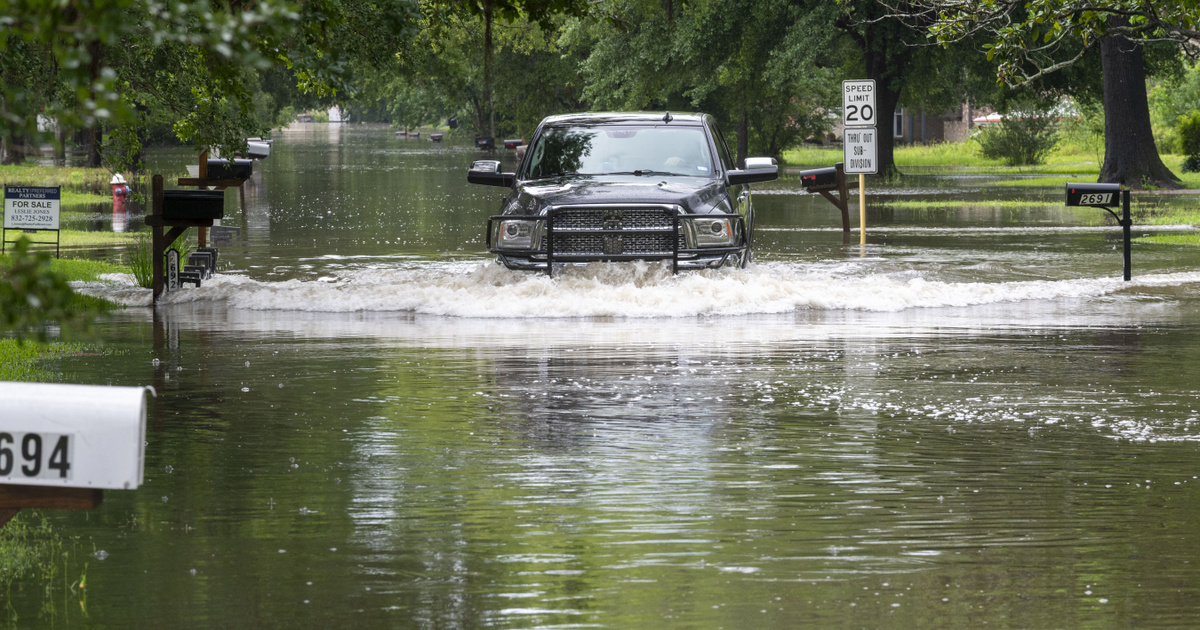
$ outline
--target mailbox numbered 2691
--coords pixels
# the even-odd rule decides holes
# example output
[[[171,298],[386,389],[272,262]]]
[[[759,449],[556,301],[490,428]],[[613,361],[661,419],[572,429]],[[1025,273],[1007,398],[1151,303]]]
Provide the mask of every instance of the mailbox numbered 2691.
[[[1124,281],[1131,280],[1131,237],[1130,194],[1128,190],[1122,190],[1120,184],[1112,183],[1066,183],[1066,206],[1098,207],[1106,210],[1115,218],[1123,230]],[[1123,207],[1121,216],[1111,209],[1119,205]]]
[[[1068,183],[1066,187],[1067,197],[1066,206],[1114,207],[1120,204],[1118,195],[1121,191],[1119,184],[1096,183]]]

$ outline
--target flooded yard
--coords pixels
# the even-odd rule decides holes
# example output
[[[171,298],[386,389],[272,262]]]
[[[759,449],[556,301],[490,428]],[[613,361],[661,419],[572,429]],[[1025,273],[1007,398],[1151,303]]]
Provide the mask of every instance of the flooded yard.
[[[133,492],[110,491],[97,511],[46,513],[74,549],[54,584],[20,581],[3,597],[6,623],[16,627],[494,627],[498,628],[999,627],[1195,627],[1200,618],[1200,247],[1135,242],[1132,282],[1121,282],[1120,231],[1097,210],[1062,207],[1062,187],[1010,187],[989,175],[917,175],[895,188],[869,188],[868,246],[843,245],[839,211],[789,177],[755,190],[757,241],[753,267],[672,276],[665,265],[634,263],[575,267],[549,278],[503,269],[485,253],[482,228],[503,194],[464,182],[474,149],[396,138],[383,127],[309,124],[284,130],[248,188],[244,214],[228,193],[226,225],[239,230],[221,250],[222,273],[199,289],[185,288],[151,310],[149,291],[117,284],[83,289],[131,305],[97,327],[106,353],[63,358],[55,366],[69,383],[154,386],[144,486]],[[1134,236],[1197,232],[1195,227],[1134,225]],[[181,172],[189,155],[163,152],[153,167]],[[1177,195],[1137,203],[1196,205],[1196,195]]]

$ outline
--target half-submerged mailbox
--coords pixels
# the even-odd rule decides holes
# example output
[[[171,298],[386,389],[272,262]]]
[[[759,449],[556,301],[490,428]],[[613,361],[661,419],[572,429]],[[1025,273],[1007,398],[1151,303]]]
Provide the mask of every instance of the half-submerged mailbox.
[[[253,168],[253,160],[247,159],[237,159],[233,160],[221,159],[209,159],[207,162],[207,177],[213,179],[248,179],[252,176]]]
[[[510,150],[516,150],[520,146],[524,144],[523,139],[519,138],[515,139],[508,139],[504,140],[504,145],[505,149]]]
[[[1132,221],[1130,215],[1130,190],[1122,190],[1120,184],[1106,183],[1066,183],[1066,205],[1072,207],[1081,206],[1102,208],[1111,214],[1123,228],[1123,236],[1124,280],[1131,281],[1131,229]],[[1123,205],[1123,216],[1119,216],[1111,208],[1119,204]]]
[[[801,171],[801,183],[809,193],[819,193],[839,209],[842,215],[843,231],[848,238],[850,231],[848,204],[848,190],[842,163],[838,162],[835,166]],[[837,191],[838,196],[834,197],[831,191]]]
[[[146,416],[146,394],[149,388],[0,382],[0,526],[21,509],[91,509],[99,505],[102,489],[136,489],[143,481]]]
[[[185,220],[220,219],[224,217],[224,191],[180,189],[163,191],[162,210],[162,217],[166,220]]]
[[[807,170],[801,172],[801,180],[804,187],[810,192],[816,192],[820,190],[831,190],[836,189],[839,183],[838,173],[836,167],[823,168]]]

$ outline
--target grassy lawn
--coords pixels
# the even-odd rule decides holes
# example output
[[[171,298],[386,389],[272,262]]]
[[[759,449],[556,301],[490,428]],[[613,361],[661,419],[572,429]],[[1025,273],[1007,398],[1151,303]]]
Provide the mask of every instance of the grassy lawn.
[[[111,191],[110,184],[112,173],[105,168],[92,168],[45,166],[29,163],[20,165],[0,165],[0,182],[9,185],[44,186],[61,186],[77,192],[98,195]]]
[[[992,185],[1027,187],[1060,186],[1065,182],[1064,176],[1074,176],[1081,181],[1094,181],[1100,170],[1102,156],[1081,148],[1068,145],[1061,146],[1048,155],[1044,164],[1033,166],[1008,167],[1001,161],[984,158],[980,153],[978,143],[969,141],[960,143],[947,143],[928,145],[908,145],[896,147],[894,155],[897,165],[903,172],[916,173],[960,172],[978,174],[1017,175],[1022,176],[996,181]],[[783,152],[783,161],[790,165],[813,167],[828,166],[843,160],[841,147],[806,145]],[[1161,154],[1164,164],[1176,174],[1186,189],[1200,189],[1200,173],[1184,173],[1182,167],[1185,155]]]

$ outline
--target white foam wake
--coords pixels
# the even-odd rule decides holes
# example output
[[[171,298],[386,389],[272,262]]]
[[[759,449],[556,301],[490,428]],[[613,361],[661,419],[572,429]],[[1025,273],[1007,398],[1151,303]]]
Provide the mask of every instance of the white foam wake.
[[[783,313],[806,309],[851,310],[890,312],[916,308],[956,307],[1024,301],[1098,297],[1124,290],[1200,283],[1200,272],[1183,272],[1135,277],[1129,284],[1117,278],[1089,278],[1053,281],[976,282],[954,283],[896,274],[845,276],[788,263],[761,264],[750,269],[684,273],[673,277],[667,265],[638,263],[597,264],[556,271],[555,277],[507,270],[496,264],[467,263],[413,268],[346,269],[316,280],[261,281],[234,274],[220,274],[199,288],[188,287],[164,297],[163,304],[222,303],[232,309],[314,312],[404,312],[474,318],[624,317],[640,318]],[[79,285],[80,291],[133,306],[150,305],[149,291],[124,285],[91,283]]]

